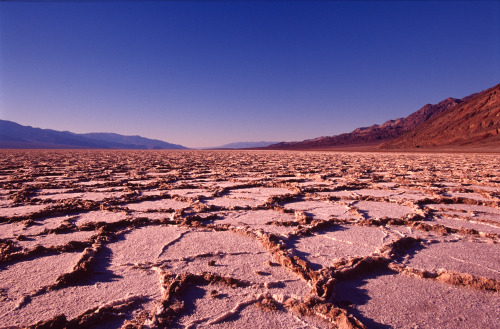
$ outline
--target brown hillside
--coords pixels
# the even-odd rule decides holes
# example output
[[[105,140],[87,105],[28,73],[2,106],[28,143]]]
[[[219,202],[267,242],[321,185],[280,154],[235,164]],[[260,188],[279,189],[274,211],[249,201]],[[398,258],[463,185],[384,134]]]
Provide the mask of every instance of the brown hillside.
[[[333,136],[321,137],[300,142],[284,142],[268,146],[268,148],[276,149],[318,149],[340,147],[349,147],[354,145],[358,147],[364,146],[372,148],[379,144],[390,140],[400,136],[433,117],[462,102],[462,100],[449,98],[435,105],[428,104],[407,117],[394,120],[389,120],[381,125],[375,124],[369,127],[358,128],[351,132]]]
[[[450,146],[457,147],[470,147],[486,145],[496,146],[500,146],[500,83],[499,85],[474,95],[464,98],[461,103],[451,107],[418,126],[398,137],[381,145],[380,148],[390,149],[427,148]]]

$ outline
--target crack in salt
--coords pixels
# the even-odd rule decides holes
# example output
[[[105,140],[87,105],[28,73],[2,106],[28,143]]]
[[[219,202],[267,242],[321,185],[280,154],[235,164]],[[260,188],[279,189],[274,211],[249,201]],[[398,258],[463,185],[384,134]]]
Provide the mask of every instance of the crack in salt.
[[[171,246],[181,240],[186,234],[190,233],[190,231],[185,231],[187,232],[182,232],[175,238],[163,246],[160,252],[157,256],[156,258],[160,258],[165,251]]]
[[[211,321],[206,324],[208,325],[212,325],[220,323],[234,316],[239,313],[245,308],[248,306],[258,302],[260,300],[264,297],[261,293],[260,295],[238,303],[229,311],[226,312],[220,315]]]
[[[488,270],[496,273],[500,273],[500,271],[498,271],[487,266],[480,264],[472,262],[467,261],[462,259],[451,256],[450,257],[451,259],[464,263],[484,268]]]

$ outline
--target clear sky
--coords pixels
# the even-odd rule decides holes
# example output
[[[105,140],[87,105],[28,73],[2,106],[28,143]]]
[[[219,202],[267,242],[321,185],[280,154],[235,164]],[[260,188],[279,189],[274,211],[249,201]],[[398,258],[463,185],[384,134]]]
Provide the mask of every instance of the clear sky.
[[[151,1],[51,2],[0,2],[0,118],[37,127],[78,132],[113,132],[159,139],[191,147],[209,147],[237,141],[293,141],[348,132],[358,127],[406,116],[428,103],[436,103],[448,97],[460,98],[500,83],[500,1],[421,1],[411,2],[389,1],[313,1]]]

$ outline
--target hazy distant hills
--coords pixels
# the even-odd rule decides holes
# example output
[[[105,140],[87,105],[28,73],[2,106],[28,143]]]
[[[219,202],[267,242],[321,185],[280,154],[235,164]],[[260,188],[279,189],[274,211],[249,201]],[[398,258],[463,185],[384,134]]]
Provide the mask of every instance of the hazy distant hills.
[[[112,133],[87,133],[85,134],[81,134],[81,136],[94,140],[98,140],[109,144],[111,148],[122,148],[123,145],[130,147],[127,148],[150,149],[189,149],[181,145],[173,144],[162,141],[161,140],[151,139],[139,136],[128,136]]]
[[[448,98],[435,105],[428,104],[407,117],[388,121],[381,125],[373,125],[369,127],[358,128],[351,132],[333,136],[316,138],[299,142],[284,142],[271,145],[267,148],[278,149],[339,149],[353,147],[358,147],[362,149],[407,149],[424,147],[430,148],[465,145],[472,147],[476,145],[481,146],[486,144],[500,146],[499,135],[495,135],[500,124],[500,105],[498,101],[500,85],[495,87],[460,99]]]
[[[454,106],[424,122],[416,128],[404,134],[395,139],[381,145],[380,148],[427,148],[449,146],[449,147],[494,146],[500,146],[500,84],[492,88],[465,98],[465,100]]]
[[[37,148],[50,149],[60,148],[65,149],[75,148],[84,149],[188,149],[181,145],[173,144],[158,140],[150,139],[139,136],[127,136],[111,133],[99,133],[77,134],[66,131],[65,132],[48,129],[34,128],[30,126],[24,126],[10,121],[0,120],[0,148],[22,148],[35,149]]]
[[[265,147],[274,144],[278,143],[276,142],[270,142],[262,141],[260,142],[237,142],[231,143],[216,147],[213,148],[216,149],[235,149],[254,148]]]

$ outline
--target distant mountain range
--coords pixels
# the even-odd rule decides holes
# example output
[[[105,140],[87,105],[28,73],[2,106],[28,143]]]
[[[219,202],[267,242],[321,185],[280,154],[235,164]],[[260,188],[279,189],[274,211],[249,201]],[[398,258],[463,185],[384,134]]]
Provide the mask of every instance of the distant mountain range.
[[[276,142],[268,142],[263,141],[259,142],[237,142],[231,143],[216,147],[210,148],[213,149],[239,149],[252,148],[256,148],[265,147],[274,144],[278,143]]]
[[[462,99],[448,98],[435,105],[428,104],[407,117],[387,121],[381,125],[373,125],[369,127],[358,128],[351,132],[333,136],[322,137],[298,142],[282,142],[268,146],[269,149],[351,149],[359,148],[361,150],[378,149],[398,149],[458,147],[491,147],[500,150],[500,84],[494,87],[479,93],[473,94]]]
[[[24,126],[10,121],[0,120],[0,148],[55,149],[72,149],[76,148],[83,149],[188,149],[181,145],[173,144],[158,140],[145,138],[140,136],[127,136],[111,133],[97,133],[77,134],[66,131],[59,131],[48,129],[34,128],[30,126]]]
[[[358,150],[391,150],[434,149],[495,151],[500,152],[500,85],[460,99],[448,98],[435,105],[428,104],[407,117],[387,121],[381,125],[358,128],[349,133],[306,140],[299,142],[239,142],[222,145],[217,149],[231,149],[254,148],[265,149]],[[60,131],[23,126],[11,121],[0,120],[0,148],[57,148],[106,149],[188,149],[184,146],[138,136],[127,136],[111,133],[96,133],[78,134],[66,131]]]

